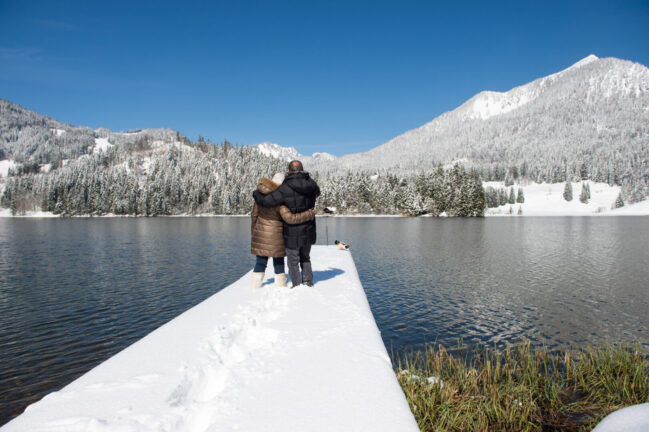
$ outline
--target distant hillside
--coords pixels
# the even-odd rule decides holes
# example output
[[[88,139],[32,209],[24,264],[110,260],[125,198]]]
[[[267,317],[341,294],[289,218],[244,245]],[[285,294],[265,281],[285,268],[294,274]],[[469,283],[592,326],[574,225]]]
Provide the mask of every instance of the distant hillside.
[[[343,174],[349,171],[388,172],[405,175],[431,171],[439,164],[445,165],[457,160],[478,171],[484,180],[515,179],[522,175],[534,181],[558,182],[590,178],[595,181],[623,185],[625,194],[633,202],[648,196],[649,170],[649,69],[643,65],[613,58],[600,59],[590,55],[567,69],[503,93],[486,91],[478,94],[456,109],[441,115],[425,125],[407,132],[367,152],[346,155],[332,160],[308,159],[312,169],[322,173]]]
[[[613,58],[601,59],[591,55],[567,69],[503,93],[485,91],[421,127],[405,133],[367,152],[336,157],[322,152],[309,157],[299,155],[296,150],[269,143],[239,147],[229,143],[213,144],[200,139],[195,143],[172,129],[148,129],[120,132],[67,125],[0,99],[0,206],[11,209],[13,214],[39,210],[65,215],[86,214],[172,215],[177,214],[248,214],[253,204],[251,193],[259,178],[286,170],[286,161],[299,157],[318,179],[323,193],[317,205],[332,207],[344,213],[481,216],[486,206],[501,205],[506,191],[484,191],[481,181],[501,181],[506,188],[515,182],[558,183],[588,180],[622,188],[615,202],[635,203],[649,196],[649,69],[641,65]]]
[[[148,129],[125,132],[74,127],[24,109],[7,101],[1,101],[0,121],[2,125],[3,158],[0,162],[0,207],[8,208],[13,215],[42,211],[62,215],[130,215],[145,216],[191,214],[245,214],[251,211],[253,204],[251,193],[260,177],[267,177],[286,170],[286,161],[300,156],[295,149],[268,143],[239,147],[226,142],[216,145],[200,139],[195,144],[174,130],[166,129]],[[371,177],[361,174],[339,178],[319,179],[322,192],[317,208],[336,207],[340,213],[365,213],[417,215],[427,213],[454,216],[481,216],[484,212],[484,193],[479,178],[460,167],[449,170],[437,170],[429,176],[416,179],[398,178],[394,176]],[[333,156],[319,152],[310,160],[334,160]]]
[[[203,141],[193,143],[179,133],[170,129],[148,129],[126,132],[115,132],[101,128],[96,130],[68,125],[25,109],[8,101],[0,100],[0,162],[7,166],[7,178],[0,181],[0,205],[20,214],[29,211],[46,211],[64,215],[87,214],[167,215],[204,213],[237,214],[249,212],[253,205],[251,194],[259,178],[284,169],[284,163],[262,154],[253,148],[233,146],[226,141],[218,145]]]

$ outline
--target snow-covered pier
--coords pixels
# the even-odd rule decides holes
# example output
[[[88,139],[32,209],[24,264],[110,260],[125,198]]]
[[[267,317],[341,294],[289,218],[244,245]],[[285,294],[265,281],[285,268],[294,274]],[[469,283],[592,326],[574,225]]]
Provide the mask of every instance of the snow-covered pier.
[[[266,275],[270,278],[261,289],[251,289],[249,274],[163,326],[90,371],[61,390],[28,407],[24,413],[0,429],[4,431],[193,431],[418,431],[417,426],[393,371],[390,359],[381,339],[350,253],[331,246],[314,246],[312,253],[315,287],[277,288],[272,282],[272,265]]]

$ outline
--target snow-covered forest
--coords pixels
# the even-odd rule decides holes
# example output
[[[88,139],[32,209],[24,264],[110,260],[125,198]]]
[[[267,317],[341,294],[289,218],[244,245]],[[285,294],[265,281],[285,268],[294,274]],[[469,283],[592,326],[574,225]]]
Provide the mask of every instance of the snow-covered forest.
[[[251,211],[253,203],[251,193],[260,177],[269,177],[286,169],[285,162],[261,154],[251,147],[236,147],[226,142],[216,145],[209,143],[170,143],[142,140],[136,145],[137,151],[122,153],[115,148],[83,156],[47,173],[26,173],[8,178],[1,199],[1,206],[10,208],[14,215],[32,211],[42,211],[65,215],[142,215],[213,214],[245,214]],[[449,170],[439,169],[430,174],[408,179],[392,175],[376,176],[358,173],[321,179],[315,176],[322,190],[317,209],[322,210],[326,207],[335,207],[338,213],[393,214],[418,215],[428,213],[435,215],[445,212],[450,216],[481,216],[484,211],[484,191],[476,174],[467,172],[458,165]]]
[[[7,177],[0,186],[0,206],[11,209],[12,214],[41,211],[64,215],[107,215],[247,214],[253,206],[252,193],[258,180],[286,170],[286,162],[251,146],[237,146],[225,141],[216,145],[201,138],[195,143],[173,130],[152,129],[115,133],[109,130],[74,127],[24,109],[7,101],[0,101],[0,150],[3,159],[13,161]],[[484,193],[476,173],[468,173],[460,166],[446,170],[439,168],[426,175],[412,176],[398,176],[387,173],[379,175],[359,172],[319,178],[317,173],[312,173],[323,189],[317,208],[336,207],[338,213],[396,214],[417,215],[427,213],[460,216],[481,216],[484,211]]]
[[[479,216],[486,208],[525,200],[509,191],[482,190],[482,182],[503,182],[505,188],[515,184],[593,181],[621,189],[620,202],[635,203],[649,197],[649,70],[645,66],[613,58],[605,59],[590,56],[567,69],[505,92],[481,92],[456,109],[367,152],[337,157],[319,152],[310,157],[299,155],[295,149],[264,143],[257,146],[235,146],[226,141],[215,145],[200,138],[195,143],[172,129],[150,129],[122,132],[71,126],[25,109],[10,102],[0,100],[0,205],[16,214],[40,210],[66,215],[106,215],[247,214],[252,206],[251,192],[259,178],[285,169],[286,158],[301,158],[323,189],[318,208],[335,207],[338,213]]]
[[[455,110],[444,113],[423,126],[406,132],[367,152],[344,155],[334,160],[309,160],[318,172],[343,175],[347,172],[371,167],[379,172],[388,171],[398,175],[415,175],[420,172],[432,172],[440,162],[446,166],[458,161],[477,171],[484,181],[516,181],[523,178],[539,183],[589,180],[622,186],[624,199],[630,203],[639,201],[649,196],[649,69],[643,65],[614,58],[599,59],[592,55],[566,69],[502,93],[487,91],[477,94]]]

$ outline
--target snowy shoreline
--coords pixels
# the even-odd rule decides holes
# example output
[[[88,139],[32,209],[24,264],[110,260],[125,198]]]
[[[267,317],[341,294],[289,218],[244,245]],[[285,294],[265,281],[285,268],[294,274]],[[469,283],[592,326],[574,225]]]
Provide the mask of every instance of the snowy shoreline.
[[[58,215],[47,212],[36,212],[13,216],[8,209],[0,209],[0,218],[31,219],[59,218],[62,219],[90,219],[113,218],[153,218],[243,218],[250,217],[250,214],[236,215],[217,215],[211,214],[179,215],[137,216],[129,215],[116,215],[112,214],[102,215],[76,215],[72,216]],[[511,214],[506,212],[498,213],[493,213],[485,212],[484,218],[517,217],[602,217],[633,216],[641,217],[645,216],[649,216],[649,202],[637,203],[638,207],[628,206],[628,209],[623,208],[614,210],[604,213],[566,213],[540,212],[532,214]],[[422,218],[435,218],[434,216],[428,215],[415,216],[397,215],[353,214],[333,215],[317,214],[316,216],[321,220],[328,218],[404,218],[404,219],[421,217]],[[440,216],[437,218],[448,218],[452,219],[454,217]]]
[[[524,193],[524,202],[507,204],[485,210],[484,217],[521,216],[527,217],[570,216],[649,216],[649,200],[643,201],[618,208],[610,208],[620,193],[620,187],[601,183],[587,181],[571,184],[574,194],[572,201],[566,201],[563,196],[564,187],[566,183],[535,183],[525,182],[517,185],[505,186],[504,182],[483,182],[484,188],[502,189],[516,193],[521,189]],[[0,208],[0,217],[33,218],[59,217],[66,218],[123,218],[146,217],[170,217],[174,218],[191,217],[249,217],[249,214],[234,215],[214,214],[187,214],[148,216],[122,215],[109,214],[103,215],[56,215],[52,213],[38,211],[12,217],[10,209],[6,208]],[[395,214],[318,214],[317,217],[382,218],[406,218],[414,216]],[[583,184],[588,184],[591,196],[586,204],[579,201],[579,194]],[[429,214],[425,214],[419,217],[434,217]],[[443,214],[439,217],[447,217]]]

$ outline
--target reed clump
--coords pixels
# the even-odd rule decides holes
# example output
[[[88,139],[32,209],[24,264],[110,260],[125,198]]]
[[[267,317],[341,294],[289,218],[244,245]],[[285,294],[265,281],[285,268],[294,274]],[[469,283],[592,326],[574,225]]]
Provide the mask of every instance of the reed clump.
[[[630,405],[649,402],[649,368],[646,353],[638,346],[621,346],[607,345],[563,352],[550,352],[546,347],[533,347],[529,342],[502,350],[484,348],[451,354],[442,346],[428,348],[395,361],[399,381],[421,431],[589,431],[610,412]]]

